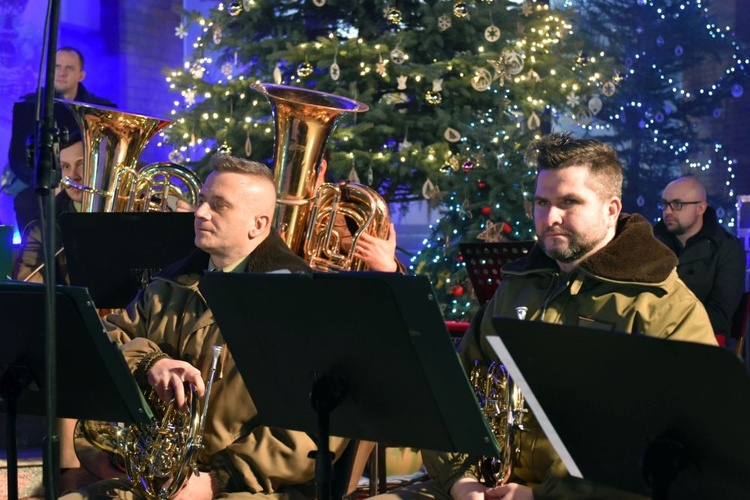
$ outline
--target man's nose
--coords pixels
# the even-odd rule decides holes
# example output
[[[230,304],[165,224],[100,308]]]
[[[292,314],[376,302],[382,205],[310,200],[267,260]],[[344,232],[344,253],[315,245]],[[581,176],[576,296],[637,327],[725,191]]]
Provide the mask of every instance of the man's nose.
[[[207,204],[208,203],[204,202],[203,203],[199,203],[195,211],[194,212],[194,218],[210,219],[210,212],[207,208]]]

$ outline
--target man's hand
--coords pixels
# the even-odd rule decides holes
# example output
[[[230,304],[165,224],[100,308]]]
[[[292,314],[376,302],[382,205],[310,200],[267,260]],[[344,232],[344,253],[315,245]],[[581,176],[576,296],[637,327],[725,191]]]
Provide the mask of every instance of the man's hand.
[[[196,206],[190,204],[183,200],[177,200],[175,207],[175,212],[195,212],[197,208]]]
[[[213,489],[210,474],[207,472],[203,472],[198,476],[192,475],[185,486],[180,491],[177,495],[173,497],[176,500],[207,500],[213,498],[216,492]]]
[[[515,483],[507,483],[507,484],[488,489],[485,493],[486,500],[504,499],[505,500],[533,500],[533,494],[531,488]]]
[[[392,222],[390,225],[389,235],[387,240],[383,240],[368,234],[363,234],[359,237],[354,256],[360,259],[367,264],[372,271],[389,272],[394,272],[398,270],[398,267],[395,256],[396,246],[396,231]]]
[[[199,370],[188,363],[183,361],[165,358],[158,361],[151,367],[147,375],[148,382],[153,387],[160,399],[166,402],[170,402],[173,398],[180,410],[186,410],[186,383],[195,386],[199,396],[203,396],[205,389],[205,385]]]
[[[460,479],[451,487],[450,494],[454,500],[484,500],[485,492],[488,488],[474,478],[465,477]]]

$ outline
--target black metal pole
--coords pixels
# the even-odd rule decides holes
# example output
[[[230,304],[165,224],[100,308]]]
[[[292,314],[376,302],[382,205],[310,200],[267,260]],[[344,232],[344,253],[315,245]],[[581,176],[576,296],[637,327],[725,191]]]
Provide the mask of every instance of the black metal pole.
[[[48,7],[47,28],[48,41],[46,53],[45,82],[42,119],[38,125],[35,180],[34,188],[40,199],[45,269],[46,299],[45,324],[45,390],[47,425],[47,438],[45,442],[43,476],[45,499],[54,499],[58,498],[59,458],[59,440],[56,429],[57,402],[56,397],[56,377],[57,373],[55,317],[56,307],[55,294],[56,276],[55,269],[56,229],[54,198],[54,189],[58,181],[59,148],[54,117],[54,84],[57,40],[60,6],[59,0],[50,0]]]

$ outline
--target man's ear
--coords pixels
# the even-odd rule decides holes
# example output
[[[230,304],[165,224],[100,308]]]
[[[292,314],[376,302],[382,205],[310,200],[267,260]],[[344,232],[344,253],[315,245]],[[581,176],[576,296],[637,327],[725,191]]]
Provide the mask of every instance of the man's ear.
[[[86,72],[85,71],[81,71],[81,78],[80,76],[79,82],[83,81],[84,80],[86,76]]]
[[[698,215],[703,215],[705,212],[707,208],[707,202],[702,202],[698,205],[698,209],[697,211]]]
[[[251,239],[256,237],[265,232],[268,228],[271,222],[270,216],[266,215],[259,215],[255,217],[254,222],[248,233],[248,234]]]
[[[608,205],[608,215],[612,224],[612,225],[616,225],[617,221],[622,209],[622,200],[618,197],[613,197],[610,201]]]

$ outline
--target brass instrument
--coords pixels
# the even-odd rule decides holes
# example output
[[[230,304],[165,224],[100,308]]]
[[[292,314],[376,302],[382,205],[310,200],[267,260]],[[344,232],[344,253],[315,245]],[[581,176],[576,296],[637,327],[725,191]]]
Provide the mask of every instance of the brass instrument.
[[[475,360],[470,373],[470,381],[477,397],[481,409],[500,445],[502,457],[482,457],[478,464],[481,482],[492,487],[503,484],[509,480],[514,465],[519,460],[521,448],[520,432],[524,431],[523,416],[527,411],[522,393],[508,374],[505,366],[495,360],[486,368],[479,360]],[[516,310],[518,319],[525,320],[527,308],[519,306]]]
[[[210,373],[202,400],[197,396],[194,386],[187,391],[188,411],[180,411],[173,401],[166,403],[160,400],[153,388],[147,392],[146,398],[154,413],[152,421],[148,424],[134,424],[127,427],[115,423],[86,421],[79,422],[78,430],[92,446],[109,454],[110,462],[118,468],[125,471],[134,488],[135,492],[150,500],[155,499],[163,500],[176,496],[193,474],[199,475],[197,460],[201,448],[206,416],[212,387],[223,346],[214,345]]]
[[[280,85],[266,84],[253,84],[252,88],[264,94],[269,101],[274,115],[276,136],[275,141],[274,178],[278,197],[274,224],[288,246],[309,263],[314,270],[325,271],[362,270],[367,266],[352,257],[359,237],[364,232],[387,239],[390,222],[387,205],[380,195],[371,188],[355,183],[325,184],[316,189],[318,169],[327,140],[344,113],[356,113],[368,111],[368,106],[357,101],[332,94]],[[356,231],[348,231],[341,222],[348,218],[357,227]],[[351,247],[343,243],[347,238],[351,232]]]
[[[61,180],[62,186],[78,188],[83,191],[81,212],[126,212],[165,211],[169,197],[195,204],[201,187],[201,182],[195,173],[178,164],[157,163],[138,170],[137,159],[152,137],[171,122],[158,118],[124,112],[117,109],[71,101],[61,100],[72,112],[81,130],[84,153],[83,185],[77,184],[67,177]],[[100,164],[100,145],[106,137],[105,161]]]

